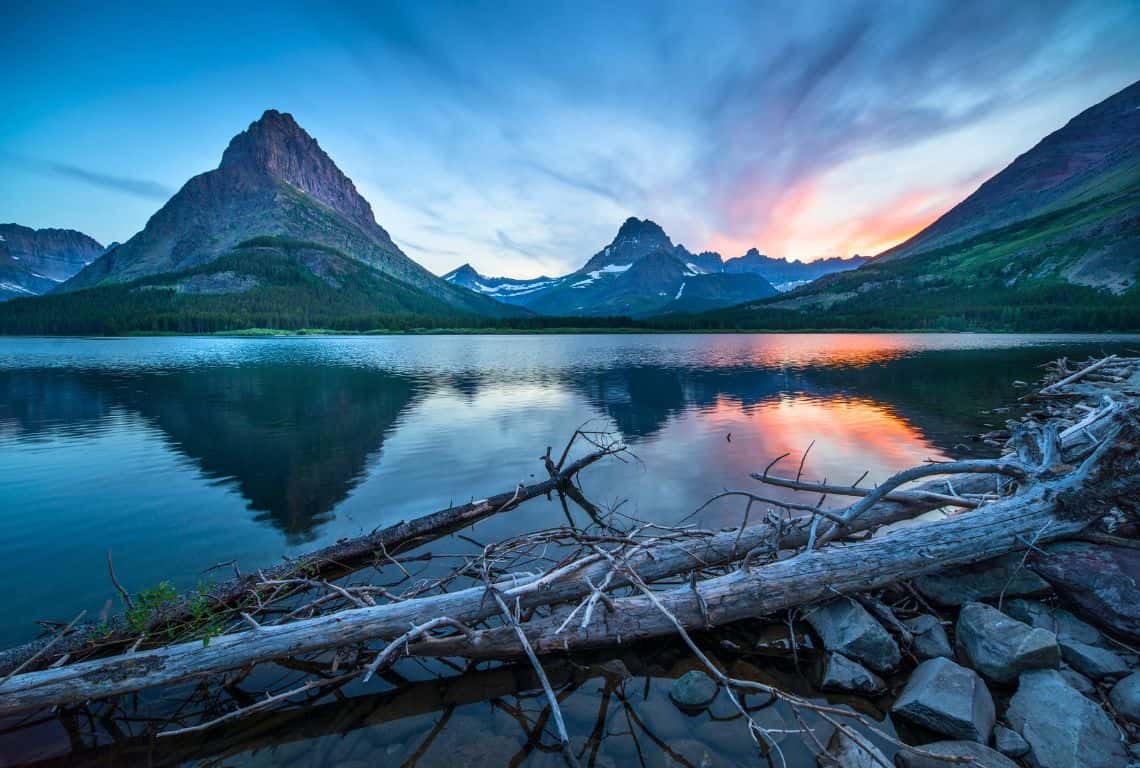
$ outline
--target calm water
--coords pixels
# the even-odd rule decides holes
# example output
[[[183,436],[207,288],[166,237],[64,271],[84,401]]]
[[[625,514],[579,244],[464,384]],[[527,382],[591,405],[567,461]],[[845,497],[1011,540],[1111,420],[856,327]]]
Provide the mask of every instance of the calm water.
[[[990,409],[1013,405],[1020,391],[1011,382],[1037,378],[1039,363],[1063,355],[1075,358],[1140,346],[1138,338],[979,335],[589,336],[276,338],[0,339],[0,584],[0,644],[12,644],[37,636],[36,619],[68,620],[84,607],[96,617],[116,595],[106,575],[106,553],[112,549],[119,578],[133,591],[167,580],[182,588],[194,587],[212,564],[233,559],[245,570],[275,563],[279,558],[459,502],[510,489],[543,474],[537,459],[549,444],[559,449],[576,426],[585,422],[622,435],[638,460],[590,467],[581,478],[590,498],[644,519],[674,521],[723,488],[750,486],[748,475],[785,451],[798,456],[814,440],[805,475],[850,482],[867,470],[869,483],[925,459],[985,452],[970,436],[1002,423],[1005,416]],[[262,763],[342,764],[350,759],[321,740],[352,730],[359,751],[400,764],[417,750],[414,733],[431,731],[444,711],[413,697],[413,704],[369,703],[355,719],[334,708],[328,727],[269,746],[228,748],[225,764]],[[497,756],[524,749],[515,715],[489,706],[480,694],[473,705],[446,710],[455,721],[418,760],[427,765],[433,749],[452,755],[495,733]],[[537,500],[475,527],[471,535],[485,541],[566,522],[560,505]],[[596,679],[569,698],[583,709],[582,736],[590,734],[600,685]],[[706,526],[738,523],[740,506],[727,501],[703,513]],[[379,736],[357,733],[379,707],[394,707]],[[624,763],[629,744],[614,735],[597,757]],[[23,740],[17,761],[59,753],[59,748]],[[626,717],[676,719],[669,707],[640,712],[626,701]],[[703,738],[690,722],[681,740]],[[0,735],[0,763],[13,742]],[[454,539],[450,551],[470,547]],[[650,688],[668,682],[646,677]]]

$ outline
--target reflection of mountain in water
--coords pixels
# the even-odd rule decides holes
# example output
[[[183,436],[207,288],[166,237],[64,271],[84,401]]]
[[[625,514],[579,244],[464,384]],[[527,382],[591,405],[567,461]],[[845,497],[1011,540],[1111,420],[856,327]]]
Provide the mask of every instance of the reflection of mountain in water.
[[[117,407],[138,414],[166,433],[176,450],[194,460],[207,477],[232,480],[257,516],[295,539],[305,539],[350,492],[365,474],[368,455],[376,454],[403,411],[418,393],[410,378],[346,367],[285,365],[193,369],[125,376],[86,371],[66,373],[40,369],[0,372],[0,434],[14,426],[26,434],[59,428],[73,432],[94,429]]]
[[[115,412],[137,414],[168,436],[175,449],[191,459],[211,478],[230,480],[260,518],[295,539],[305,539],[355,487],[403,413],[435,383],[474,398],[482,391],[507,386],[512,380],[495,371],[421,377],[338,365],[285,363],[125,372],[43,368],[0,371],[0,435],[31,437],[54,430],[76,434],[100,431]],[[746,411],[790,395],[830,400],[855,396],[878,404],[914,427],[943,452],[950,453],[966,432],[983,426],[979,412],[1011,399],[1010,381],[1034,378],[1043,355],[1039,349],[1018,349],[921,352],[853,366],[746,367],[737,363],[721,366],[641,365],[552,368],[542,371],[543,380],[579,393],[596,409],[610,418],[630,442],[653,439],[671,419],[690,409],[710,412],[726,403]]]

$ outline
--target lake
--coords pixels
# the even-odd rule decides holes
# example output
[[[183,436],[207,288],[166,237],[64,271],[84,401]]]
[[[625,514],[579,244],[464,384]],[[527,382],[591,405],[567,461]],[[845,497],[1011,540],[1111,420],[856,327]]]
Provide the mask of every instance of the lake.
[[[108,549],[126,589],[137,591],[166,580],[185,590],[216,577],[210,566],[232,561],[247,572],[332,541],[544,478],[540,457],[549,445],[558,452],[578,425],[614,432],[630,447],[629,461],[610,460],[587,469],[580,478],[590,500],[631,519],[674,522],[723,489],[754,486],[748,475],[786,452],[791,473],[810,445],[804,477],[838,482],[879,482],[896,470],[933,458],[992,455],[996,449],[973,438],[1002,424],[1022,391],[1014,382],[1038,379],[1040,364],[1063,355],[1076,359],[1137,348],[1140,338],[958,334],[804,335],[600,335],[236,338],[0,339],[0,583],[0,644],[12,645],[38,636],[37,619],[66,621],[85,608],[91,618],[120,607],[107,573]],[[381,703],[372,702],[356,718],[334,710],[327,731],[228,747],[226,764],[278,764],[291,754],[301,764],[347,764],[348,756],[325,760],[327,735],[355,730]],[[498,750],[524,750],[522,760],[547,756],[515,733],[518,718],[482,703],[453,709],[449,752],[467,749],[506,718]],[[412,733],[431,731],[440,714],[384,701],[397,710],[359,751],[407,763],[417,751]],[[539,498],[466,531],[481,542],[566,523],[562,505]],[[0,736],[0,766],[58,757],[68,741],[45,725],[34,736]],[[742,505],[726,498],[695,518],[705,526],[739,525]],[[617,733],[595,756],[622,763],[627,747]],[[644,703],[639,686],[632,720],[674,716]],[[715,727],[688,722],[684,739],[710,739]],[[471,552],[473,542],[451,537],[440,549]],[[419,753],[418,764],[431,764],[431,749]],[[182,752],[175,762],[200,763]],[[662,681],[646,676],[646,692]]]

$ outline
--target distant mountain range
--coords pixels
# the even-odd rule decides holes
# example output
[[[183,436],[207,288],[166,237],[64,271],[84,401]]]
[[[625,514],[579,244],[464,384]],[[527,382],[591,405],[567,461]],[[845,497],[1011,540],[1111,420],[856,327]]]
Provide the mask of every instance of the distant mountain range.
[[[706,251],[696,255],[672,240],[656,222],[631,217],[624,222],[612,242],[594,255],[578,271],[559,277],[542,277],[531,280],[483,276],[467,263],[444,276],[445,280],[506,303],[518,305],[545,316],[627,316],[642,317],[679,312],[700,312],[776,295],[781,290],[797,287],[828,273],[856,268],[867,260],[861,257],[835,258],[806,263],[771,258],[751,249],[743,256],[724,261],[720,254]]]
[[[878,256],[857,271],[829,276],[787,295],[714,314],[708,321],[738,327],[952,327],[1137,330],[1140,311],[1140,88],[1140,81],[1086,110],[1049,135],[916,236]]]
[[[661,328],[1138,330],[1140,321],[1140,82],[1078,115],[1021,156],[922,232],[871,260],[859,257],[802,263],[764,257],[757,249],[727,260],[715,252],[691,253],[651,221],[630,217],[612,240],[572,274],[528,280],[483,276],[468,264],[438,278],[400,252],[351,181],[289,114],[270,110],[231,141],[218,168],[190,179],[128,242],[106,248],[80,232],[0,225],[0,333],[53,333],[228,330],[247,327],[351,329],[433,327],[545,327],[573,315],[603,326],[615,318]]]
[[[0,224],[0,301],[13,298],[39,295],[47,293],[97,259],[104,251],[104,246],[83,233],[66,229],[33,229],[15,224]]]

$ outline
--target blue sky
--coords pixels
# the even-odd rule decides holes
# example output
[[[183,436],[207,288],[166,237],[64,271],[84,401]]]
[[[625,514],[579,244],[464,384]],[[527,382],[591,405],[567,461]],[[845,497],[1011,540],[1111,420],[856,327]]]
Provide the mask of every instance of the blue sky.
[[[468,260],[483,273],[525,276],[570,271],[610,240],[625,216],[651,217],[692,250],[714,248],[731,257],[754,245],[770,255],[801,259],[876,252],[916,231],[1076,113],[1140,78],[1140,3],[1130,0],[987,2],[806,0],[799,2],[585,2],[80,3],[6,4],[0,15],[5,110],[0,113],[0,221],[81,229],[103,242],[127,239],[188,177],[216,166],[229,139],[270,107],[291,112],[356,183],[384,225],[409,255],[439,273]]]

